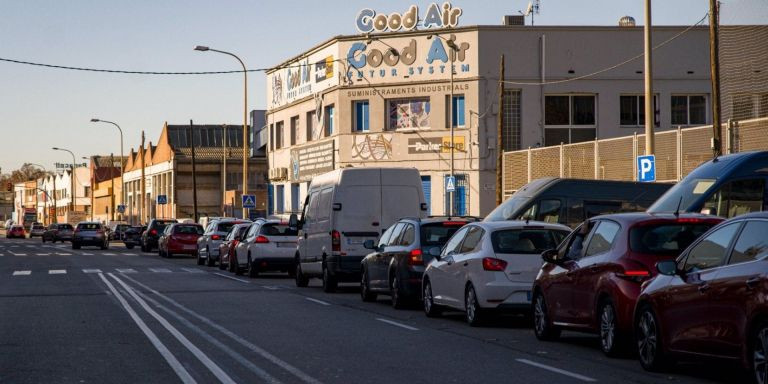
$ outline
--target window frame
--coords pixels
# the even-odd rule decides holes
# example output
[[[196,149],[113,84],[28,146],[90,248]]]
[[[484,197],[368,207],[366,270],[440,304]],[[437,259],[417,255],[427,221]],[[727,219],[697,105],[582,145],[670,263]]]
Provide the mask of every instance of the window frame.
[[[740,235],[742,229],[745,221],[741,220],[739,221],[729,222],[725,225],[719,226],[715,229],[704,234],[693,244],[689,248],[683,257],[681,257],[678,263],[678,270],[683,271],[686,273],[698,273],[726,266],[735,243]],[[735,232],[733,236],[730,240],[724,251],[725,254],[720,265],[714,266],[704,269],[700,269],[695,271],[691,270],[686,270],[686,267],[693,251],[694,251],[708,238],[712,235],[728,227],[736,227]]]
[[[329,137],[333,135],[335,130],[335,125],[334,123],[336,111],[335,110],[335,104],[331,104],[324,107],[323,108],[324,131],[325,137]]]
[[[644,101],[645,94],[619,94],[619,127],[624,128],[636,128],[645,126],[645,122],[640,123],[640,113],[644,111],[645,106]],[[621,101],[622,97],[631,97],[637,100],[637,108],[636,112],[637,120],[635,124],[623,124],[621,118],[623,105]],[[660,127],[660,96],[658,93],[654,93],[653,97],[654,101],[654,127]],[[639,103],[642,97],[644,103]]]
[[[432,119],[432,101],[430,96],[415,96],[413,97],[406,97],[386,99],[385,104],[386,109],[385,112],[385,131],[391,132],[412,131],[427,131],[431,129],[434,123]],[[392,117],[390,112],[392,108],[392,103],[399,102],[404,102],[405,101],[409,103],[416,101],[426,102],[429,107],[430,111],[427,115],[428,125],[424,127],[396,127],[392,126]]]
[[[597,222],[598,225],[594,228],[591,229],[591,233],[588,238],[585,246],[583,246],[583,253],[582,258],[597,256],[610,252],[614,248],[622,230],[621,224],[615,221],[606,219],[602,219]],[[590,248],[592,245],[596,235],[603,225],[607,224],[616,225],[616,231],[613,236],[614,236],[610,241],[610,245],[608,248],[598,251],[597,253],[589,254]]]
[[[598,101],[598,93],[554,93],[550,94],[545,94],[544,124],[544,128],[561,128],[592,129],[596,129],[598,125],[598,114],[599,110]],[[568,97],[568,101],[569,111],[568,109],[569,124],[565,125],[559,124],[553,124],[551,125],[546,123],[546,118],[547,114],[546,107],[546,97]],[[573,97],[582,97],[584,96],[591,96],[594,100],[594,108],[593,112],[594,118],[594,124],[590,125],[584,124],[574,125],[574,108]]]
[[[352,101],[353,108],[352,109],[352,132],[356,132],[360,133],[365,132],[370,132],[370,103],[368,99],[363,100],[356,100]],[[361,112],[359,109],[361,107],[365,110]],[[361,113],[363,114],[362,118],[362,122],[360,121]],[[359,125],[362,123],[362,126]]]
[[[453,94],[451,99],[451,95],[446,95],[445,100],[446,100],[445,107],[446,114],[445,119],[446,123],[444,127],[448,128],[452,127],[456,129],[462,129],[467,128],[466,121],[466,95],[462,93],[463,94]],[[459,100],[461,100],[461,107],[458,107]]]
[[[731,263],[736,246],[745,230],[750,223],[758,223],[756,222],[768,223],[768,220],[757,218],[753,219],[748,219],[744,220],[735,237],[727,253],[728,253],[725,262],[720,266],[733,266],[748,263],[762,261],[766,260],[768,258],[768,254],[763,255],[761,258],[754,258],[750,260],[739,261],[735,263]]]
[[[709,100],[709,94],[703,93],[672,93],[670,96],[670,125],[675,126],[696,126],[707,125],[709,120],[710,111]],[[691,123],[691,113],[690,104],[691,97],[696,97],[700,96],[704,98],[704,121],[700,123]],[[677,123],[673,121],[674,117],[674,112],[672,109],[672,99],[675,97],[686,97],[686,123]]]

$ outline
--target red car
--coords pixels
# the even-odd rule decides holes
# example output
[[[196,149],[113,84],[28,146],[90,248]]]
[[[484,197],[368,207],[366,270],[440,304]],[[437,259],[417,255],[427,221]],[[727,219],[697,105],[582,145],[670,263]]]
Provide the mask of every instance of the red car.
[[[738,362],[745,368],[753,370],[756,383],[764,384],[768,381],[768,262],[768,212],[759,212],[736,217],[717,226],[687,248],[678,259],[661,262],[656,265],[660,276],[644,285],[635,313],[635,332],[641,365],[648,370],[659,370],[677,359],[711,357]]]
[[[664,214],[628,213],[597,216],[586,221],[575,230],[554,250],[545,251],[542,255],[545,262],[534,283],[533,292],[534,328],[536,337],[542,340],[555,340],[563,329],[581,331],[600,334],[602,351],[611,357],[623,351],[631,339],[635,304],[641,290],[641,283],[656,275],[655,263],[664,260],[673,260],[698,237],[724,219],[698,214]]]
[[[204,231],[201,225],[197,224],[178,224],[170,224],[164,231],[162,235],[158,240],[158,252],[161,257],[170,257],[181,254],[195,256],[197,251],[197,241]]]
[[[219,253],[220,257],[219,264],[219,269],[223,270],[227,269],[231,272],[236,273],[236,263],[230,263],[230,260],[236,256],[234,256],[235,248],[239,242],[243,239],[245,235],[248,231],[252,224],[253,223],[244,223],[240,224],[236,224],[227,235],[219,247]]]
[[[26,233],[24,227],[20,225],[13,225],[7,230],[6,234],[6,238],[26,238]]]

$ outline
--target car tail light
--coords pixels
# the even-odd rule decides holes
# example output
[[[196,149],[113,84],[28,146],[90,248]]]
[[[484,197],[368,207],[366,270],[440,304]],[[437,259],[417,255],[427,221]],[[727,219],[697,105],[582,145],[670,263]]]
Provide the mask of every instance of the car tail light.
[[[420,249],[413,249],[415,250],[410,251],[408,258],[408,265],[423,265],[422,250]]]
[[[341,250],[341,234],[336,230],[332,230],[331,232],[332,246],[332,251],[335,252],[340,252]]]
[[[269,239],[265,236],[261,235],[254,240],[254,242],[260,244],[264,244],[269,243]]]
[[[155,229],[153,229],[149,231],[150,235],[157,235],[157,230]]]
[[[459,221],[446,221],[441,224],[444,226],[463,226],[468,223],[467,222]]]
[[[503,260],[495,258],[485,257],[482,261],[483,269],[487,271],[505,271],[507,264],[507,262]]]
[[[211,239],[214,240],[220,240],[221,238],[221,236],[216,234],[215,234],[211,236]]]
[[[623,273],[618,273],[617,275],[618,277],[637,282],[641,282],[651,277],[651,273],[647,270],[643,269],[628,269],[623,271]]]

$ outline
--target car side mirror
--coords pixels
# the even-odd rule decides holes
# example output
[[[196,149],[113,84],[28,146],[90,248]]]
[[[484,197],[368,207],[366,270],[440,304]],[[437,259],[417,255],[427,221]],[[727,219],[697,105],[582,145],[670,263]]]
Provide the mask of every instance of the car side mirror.
[[[543,261],[549,263],[556,264],[560,264],[560,260],[558,260],[557,255],[558,257],[558,253],[557,249],[548,249],[550,250],[545,250],[541,255]]]
[[[674,276],[680,273],[677,267],[677,262],[674,260],[665,260],[656,263],[656,268],[659,273],[663,275],[670,276]]]
[[[363,245],[364,247],[364,248],[372,250],[376,249],[377,247],[374,241],[369,239],[370,240],[366,240]]]
[[[299,222],[298,216],[294,213],[290,215],[288,225],[291,230],[297,230],[301,229],[302,226],[300,220]]]
[[[428,254],[438,260],[440,260],[441,248],[439,247],[431,247],[428,252]]]

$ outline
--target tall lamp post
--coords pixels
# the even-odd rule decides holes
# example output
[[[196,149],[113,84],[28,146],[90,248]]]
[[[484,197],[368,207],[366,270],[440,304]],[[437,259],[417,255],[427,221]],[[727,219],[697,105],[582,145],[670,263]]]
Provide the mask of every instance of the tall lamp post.
[[[75,166],[76,160],[75,156],[73,152],[67,149],[55,147],[53,147],[52,150],[63,151],[68,152],[72,156],[72,160],[71,181],[72,195],[70,201],[70,211],[73,212],[75,211],[75,201],[76,197],[75,182]]]
[[[123,182],[123,177],[125,169],[125,160],[123,150],[123,132],[121,128],[118,124],[111,121],[103,120],[96,118],[92,118],[90,122],[101,122],[111,124],[115,126],[119,130],[120,136],[120,146],[121,182],[121,204],[125,205],[127,200],[126,195],[126,189]],[[112,214],[114,220],[114,213],[116,209],[113,198]],[[110,164],[111,169],[115,164]],[[124,214],[120,213],[122,219]],[[113,187],[113,197],[114,195],[114,185]],[[111,172],[109,176],[112,176]],[[114,176],[112,179],[114,180]]]
[[[455,136],[454,131],[454,86],[453,82],[454,76],[454,62],[456,58],[456,54],[459,50],[459,48],[452,39],[448,39],[436,34],[428,35],[427,39],[430,39],[434,36],[446,42],[446,44],[452,51],[449,56],[450,82],[449,111],[450,140],[450,177],[455,180],[454,155],[455,146],[454,139]],[[449,203],[449,216],[454,216],[455,202],[455,190],[449,193],[450,202]]]
[[[241,59],[236,55],[232,53],[224,51],[213,49],[206,46],[196,46],[194,49],[201,52],[210,51],[224,54],[235,58],[241,65],[243,69],[244,81],[244,99],[243,122],[243,162],[242,166],[243,176],[243,181],[242,194],[246,196],[248,189],[248,118],[247,95],[247,70],[245,65]],[[243,218],[248,218],[248,211],[247,207],[242,209]]]

